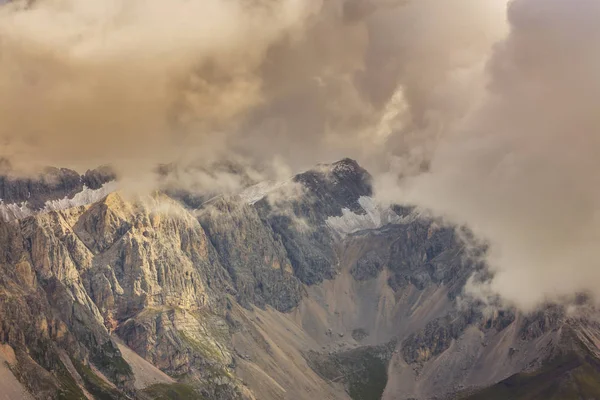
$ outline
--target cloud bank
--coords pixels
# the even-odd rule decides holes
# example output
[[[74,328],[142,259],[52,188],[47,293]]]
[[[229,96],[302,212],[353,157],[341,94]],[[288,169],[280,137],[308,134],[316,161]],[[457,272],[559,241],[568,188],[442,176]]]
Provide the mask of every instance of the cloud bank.
[[[431,209],[455,222],[466,224],[479,236],[489,242],[488,262],[495,276],[485,287],[473,287],[476,291],[499,295],[510,304],[529,310],[547,301],[561,301],[581,291],[600,297],[600,264],[596,255],[600,236],[600,117],[597,108],[600,103],[600,53],[597,44],[600,39],[600,3],[592,0],[513,0],[507,12],[510,31],[508,37],[496,45],[487,66],[489,81],[484,100],[468,117],[447,133],[438,143],[427,173],[408,179],[401,191],[412,202]]]
[[[170,162],[192,151],[211,155],[222,146],[225,132],[240,114],[262,101],[261,78],[257,73],[270,46],[285,35],[292,35],[319,6],[318,1],[294,0],[275,1],[265,0],[248,1],[208,0],[197,1],[127,0],[38,0],[11,2],[0,7],[0,136],[3,157],[9,159],[16,171],[24,171],[48,164],[82,168],[111,163],[128,172],[151,168],[159,162]]]
[[[420,129],[451,105],[458,110],[464,104],[447,96],[454,80],[483,58],[504,20],[500,7],[483,5],[479,0],[360,0],[132,0],[39,0],[10,2],[0,7],[0,157],[8,159],[16,172],[27,172],[48,164],[83,169],[106,163],[117,166],[124,176],[135,175],[139,183],[157,163],[184,162],[194,164],[218,161],[234,153],[242,158],[273,164],[272,159],[284,160],[293,171],[321,162],[352,156],[374,165],[380,162],[382,153],[399,147],[408,152],[405,138],[413,125]]]

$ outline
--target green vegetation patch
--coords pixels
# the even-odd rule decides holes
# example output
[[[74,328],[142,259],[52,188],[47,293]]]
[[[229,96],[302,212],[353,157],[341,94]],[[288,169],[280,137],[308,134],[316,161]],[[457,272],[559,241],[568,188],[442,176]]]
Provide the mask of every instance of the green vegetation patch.
[[[98,400],[110,400],[127,399],[127,397],[113,387],[112,387],[94,372],[89,365],[86,365],[77,360],[72,360],[74,366],[84,382],[85,389]]]
[[[154,400],[205,400],[205,398],[201,395],[192,387],[188,385],[180,383],[173,384],[156,384],[151,386],[144,390],[144,393]]]
[[[219,361],[223,361],[223,355],[220,349],[216,345],[212,343],[208,340],[205,341],[196,339],[189,335],[185,332],[179,329],[178,333],[180,337],[190,348],[206,358],[210,360]]]
[[[75,380],[68,371],[66,367],[61,362],[56,372],[60,387],[58,391],[57,396],[58,400],[77,400],[85,398],[85,396],[83,392]]]
[[[345,385],[347,392],[353,400],[381,400],[388,379],[387,370],[396,341],[380,346],[366,346],[340,353],[329,355],[314,352],[310,352],[307,356],[308,363],[318,374],[332,383],[341,382]]]
[[[108,341],[93,353],[92,360],[93,364],[107,376],[110,380],[117,381],[120,377],[127,376],[132,377],[133,373],[131,368],[127,362],[123,358],[117,348],[113,345],[111,341]]]

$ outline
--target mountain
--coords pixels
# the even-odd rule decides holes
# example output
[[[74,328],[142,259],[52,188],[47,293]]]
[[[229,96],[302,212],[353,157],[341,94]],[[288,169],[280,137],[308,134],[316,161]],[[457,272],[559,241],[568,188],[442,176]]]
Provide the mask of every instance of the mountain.
[[[460,238],[465,232],[430,218],[409,207],[382,207],[372,199],[372,177],[356,161],[346,159],[332,164],[319,165],[284,182],[248,182],[248,187],[238,195],[204,197],[182,192],[165,192],[140,201],[129,201],[115,191],[114,174],[105,168],[79,175],[73,171],[54,169],[36,179],[0,178],[3,210],[0,226],[0,379],[6,399],[325,399],[491,399],[598,398],[600,325],[593,311],[574,311],[552,306],[526,316],[514,310],[489,312],[478,304],[461,300],[462,288],[475,271],[484,271]]]

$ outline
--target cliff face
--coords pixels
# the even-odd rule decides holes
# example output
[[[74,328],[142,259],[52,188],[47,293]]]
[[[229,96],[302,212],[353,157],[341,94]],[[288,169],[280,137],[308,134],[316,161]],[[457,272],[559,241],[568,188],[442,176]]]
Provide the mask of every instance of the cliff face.
[[[399,399],[456,398],[472,389],[492,385],[522,371],[540,368],[570,341],[563,333],[565,325],[577,325],[576,334],[590,350],[596,345],[597,326],[554,309],[526,317],[509,311],[488,315],[475,305],[460,306],[456,299],[469,276],[484,267],[470,260],[455,230],[417,215],[411,208],[382,209],[372,204],[370,175],[351,159],[320,166],[281,184],[251,187],[239,196],[218,198],[194,207],[166,195],[129,203],[116,192],[98,197],[76,194],[86,190],[103,190],[112,175],[92,170],[82,177],[61,169],[51,185],[33,182],[4,185],[4,206],[9,208],[27,192],[45,205],[0,223],[0,377],[10,384],[11,398],[60,399],[98,398],[181,399]],[[47,202],[66,197],[79,200],[49,207]]]
[[[98,203],[73,209],[40,214],[17,221],[2,224],[3,261],[3,317],[2,339],[19,354],[30,354],[29,362],[51,373],[64,364],[62,353],[66,352],[73,362],[89,363],[100,370],[125,396],[133,393],[134,376],[111,337],[115,331],[139,354],[165,371],[174,374],[192,374],[210,360],[203,351],[220,352],[218,339],[206,334],[205,346],[195,347],[194,337],[201,326],[187,310],[224,315],[228,293],[234,292],[229,275],[219,263],[217,254],[197,220],[175,203],[164,198],[160,203],[169,210],[157,212],[151,211],[154,205],[128,204],[117,194],[110,194]],[[231,357],[225,352],[217,360],[221,369],[231,364]],[[214,382],[207,378],[206,384],[210,393]],[[236,387],[232,379],[223,384]],[[196,332],[186,337],[187,329]]]
[[[132,381],[131,370],[122,359],[118,350],[111,339],[100,312],[86,291],[83,278],[80,273],[90,266],[91,257],[84,245],[75,239],[64,219],[58,214],[50,214],[15,222],[2,224],[0,228],[3,250],[0,262],[2,273],[0,312],[2,319],[0,337],[16,356],[9,367],[36,398],[52,398],[56,396],[76,396],[81,394],[81,389],[74,383],[76,379],[70,371],[74,369],[73,363],[89,359],[109,379],[126,391],[130,390]]]
[[[253,304],[263,308],[268,305],[280,311],[289,311],[298,305],[303,293],[303,288],[299,279],[295,276],[284,246],[269,224],[262,220],[256,208],[249,205],[220,200],[201,212],[199,219],[202,225],[220,257],[221,262],[228,272],[237,290],[237,301],[248,309]]]

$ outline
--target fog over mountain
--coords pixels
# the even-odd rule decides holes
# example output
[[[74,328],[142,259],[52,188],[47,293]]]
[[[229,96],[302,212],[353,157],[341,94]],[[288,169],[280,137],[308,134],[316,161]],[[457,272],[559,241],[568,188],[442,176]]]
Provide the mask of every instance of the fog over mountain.
[[[571,304],[580,293],[600,301],[600,265],[595,251],[600,238],[600,49],[600,2],[593,0],[310,0],[31,0],[0,3],[0,156],[3,175],[35,179],[45,166],[69,167],[80,172],[106,164],[115,168],[122,190],[145,195],[161,188],[195,194],[238,193],[248,185],[267,180],[282,182],[316,164],[352,157],[373,174],[373,197],[380,203],[413,206],[446,224],[468,228],[487,249],[483,258],[490,274],[485,278],[471,277],[462,296],[528,313],[549,302]],[[293,215],[302,223],[315,215]],[[351,226],[355,221],[340,220],[336,226]],[[216,165],[228,166],[216,172],[206,172]]]
[[[458,127],[449,131],[438,144],[428,172],[407,182],[408,196],[414,203],[431,208],[457,222],[463,222],[490,243],[488,261],[496,275],[489,285],[481,290],[499,293],[512,304],[531,309],[545,300],[560,300],[580,291],[598,295],[599,266],[595,252],[600,233],[599,213],[600,207],[599,185],[600,119],[595,108],[600,101],[600,54],[594,47],[600,37],[600,3],[594,1],[514,0],[508,7],[509,36],[495,46],[486,68],[489,81],[484,99]]]

